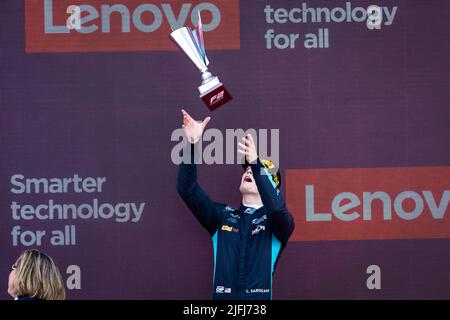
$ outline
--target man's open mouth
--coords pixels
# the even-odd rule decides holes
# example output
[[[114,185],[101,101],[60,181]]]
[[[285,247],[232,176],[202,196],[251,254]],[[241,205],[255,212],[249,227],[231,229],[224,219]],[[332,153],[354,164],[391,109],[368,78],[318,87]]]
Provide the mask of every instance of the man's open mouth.
[[[248,176],[244,178],[245,183],[246,182],[250,182],[250,183],[254,181],[249,177]]]

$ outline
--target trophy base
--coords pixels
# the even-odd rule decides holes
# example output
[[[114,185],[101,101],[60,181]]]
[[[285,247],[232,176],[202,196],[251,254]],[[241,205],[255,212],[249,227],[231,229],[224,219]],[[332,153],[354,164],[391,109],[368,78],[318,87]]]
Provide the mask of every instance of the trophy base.
[[[233,99],[224,86],[216,76],[213,79],[198,88],[200,93],[200,97],[209,109],[211,112]]]

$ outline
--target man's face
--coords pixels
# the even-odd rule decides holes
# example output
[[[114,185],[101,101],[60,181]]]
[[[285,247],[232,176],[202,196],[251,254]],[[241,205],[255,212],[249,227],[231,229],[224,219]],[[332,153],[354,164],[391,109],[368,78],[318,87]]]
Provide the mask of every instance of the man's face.
[[[248,166],[243,175],[242,175],[240,187],[239,189],[242,194],[259,194],[255,181],[253,177],[253,174],[250,166]]]

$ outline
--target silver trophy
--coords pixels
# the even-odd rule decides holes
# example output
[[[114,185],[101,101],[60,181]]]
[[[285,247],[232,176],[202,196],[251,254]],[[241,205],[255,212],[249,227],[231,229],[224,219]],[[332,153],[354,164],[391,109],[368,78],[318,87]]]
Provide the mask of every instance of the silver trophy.
[[[186,26],[173,31],[170,35],[171,38],[175,43],[190,59],[200,71],[202,74],[202,83],[198,88],[200,95],[200,97],[211,111],[216,109],[232,99],[231,95],[227,91],[217,76],[213,76],[208,70],[209,61],[206,55],[204,43],[201,19],[199,11],[199,21],[196,29],[192,30]]]

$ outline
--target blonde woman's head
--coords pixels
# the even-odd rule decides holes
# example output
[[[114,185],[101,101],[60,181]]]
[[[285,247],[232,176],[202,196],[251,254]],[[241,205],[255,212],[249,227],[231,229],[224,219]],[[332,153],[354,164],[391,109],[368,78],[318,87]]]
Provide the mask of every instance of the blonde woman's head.
[[[26,296],[43,300],[65,300],[65,291],[61,275],[59,269],[50,257],[43,253],[37,250],[26,250],[18,259],[15,264],[11,267],[8,284],[8,292],[13,298]]]

